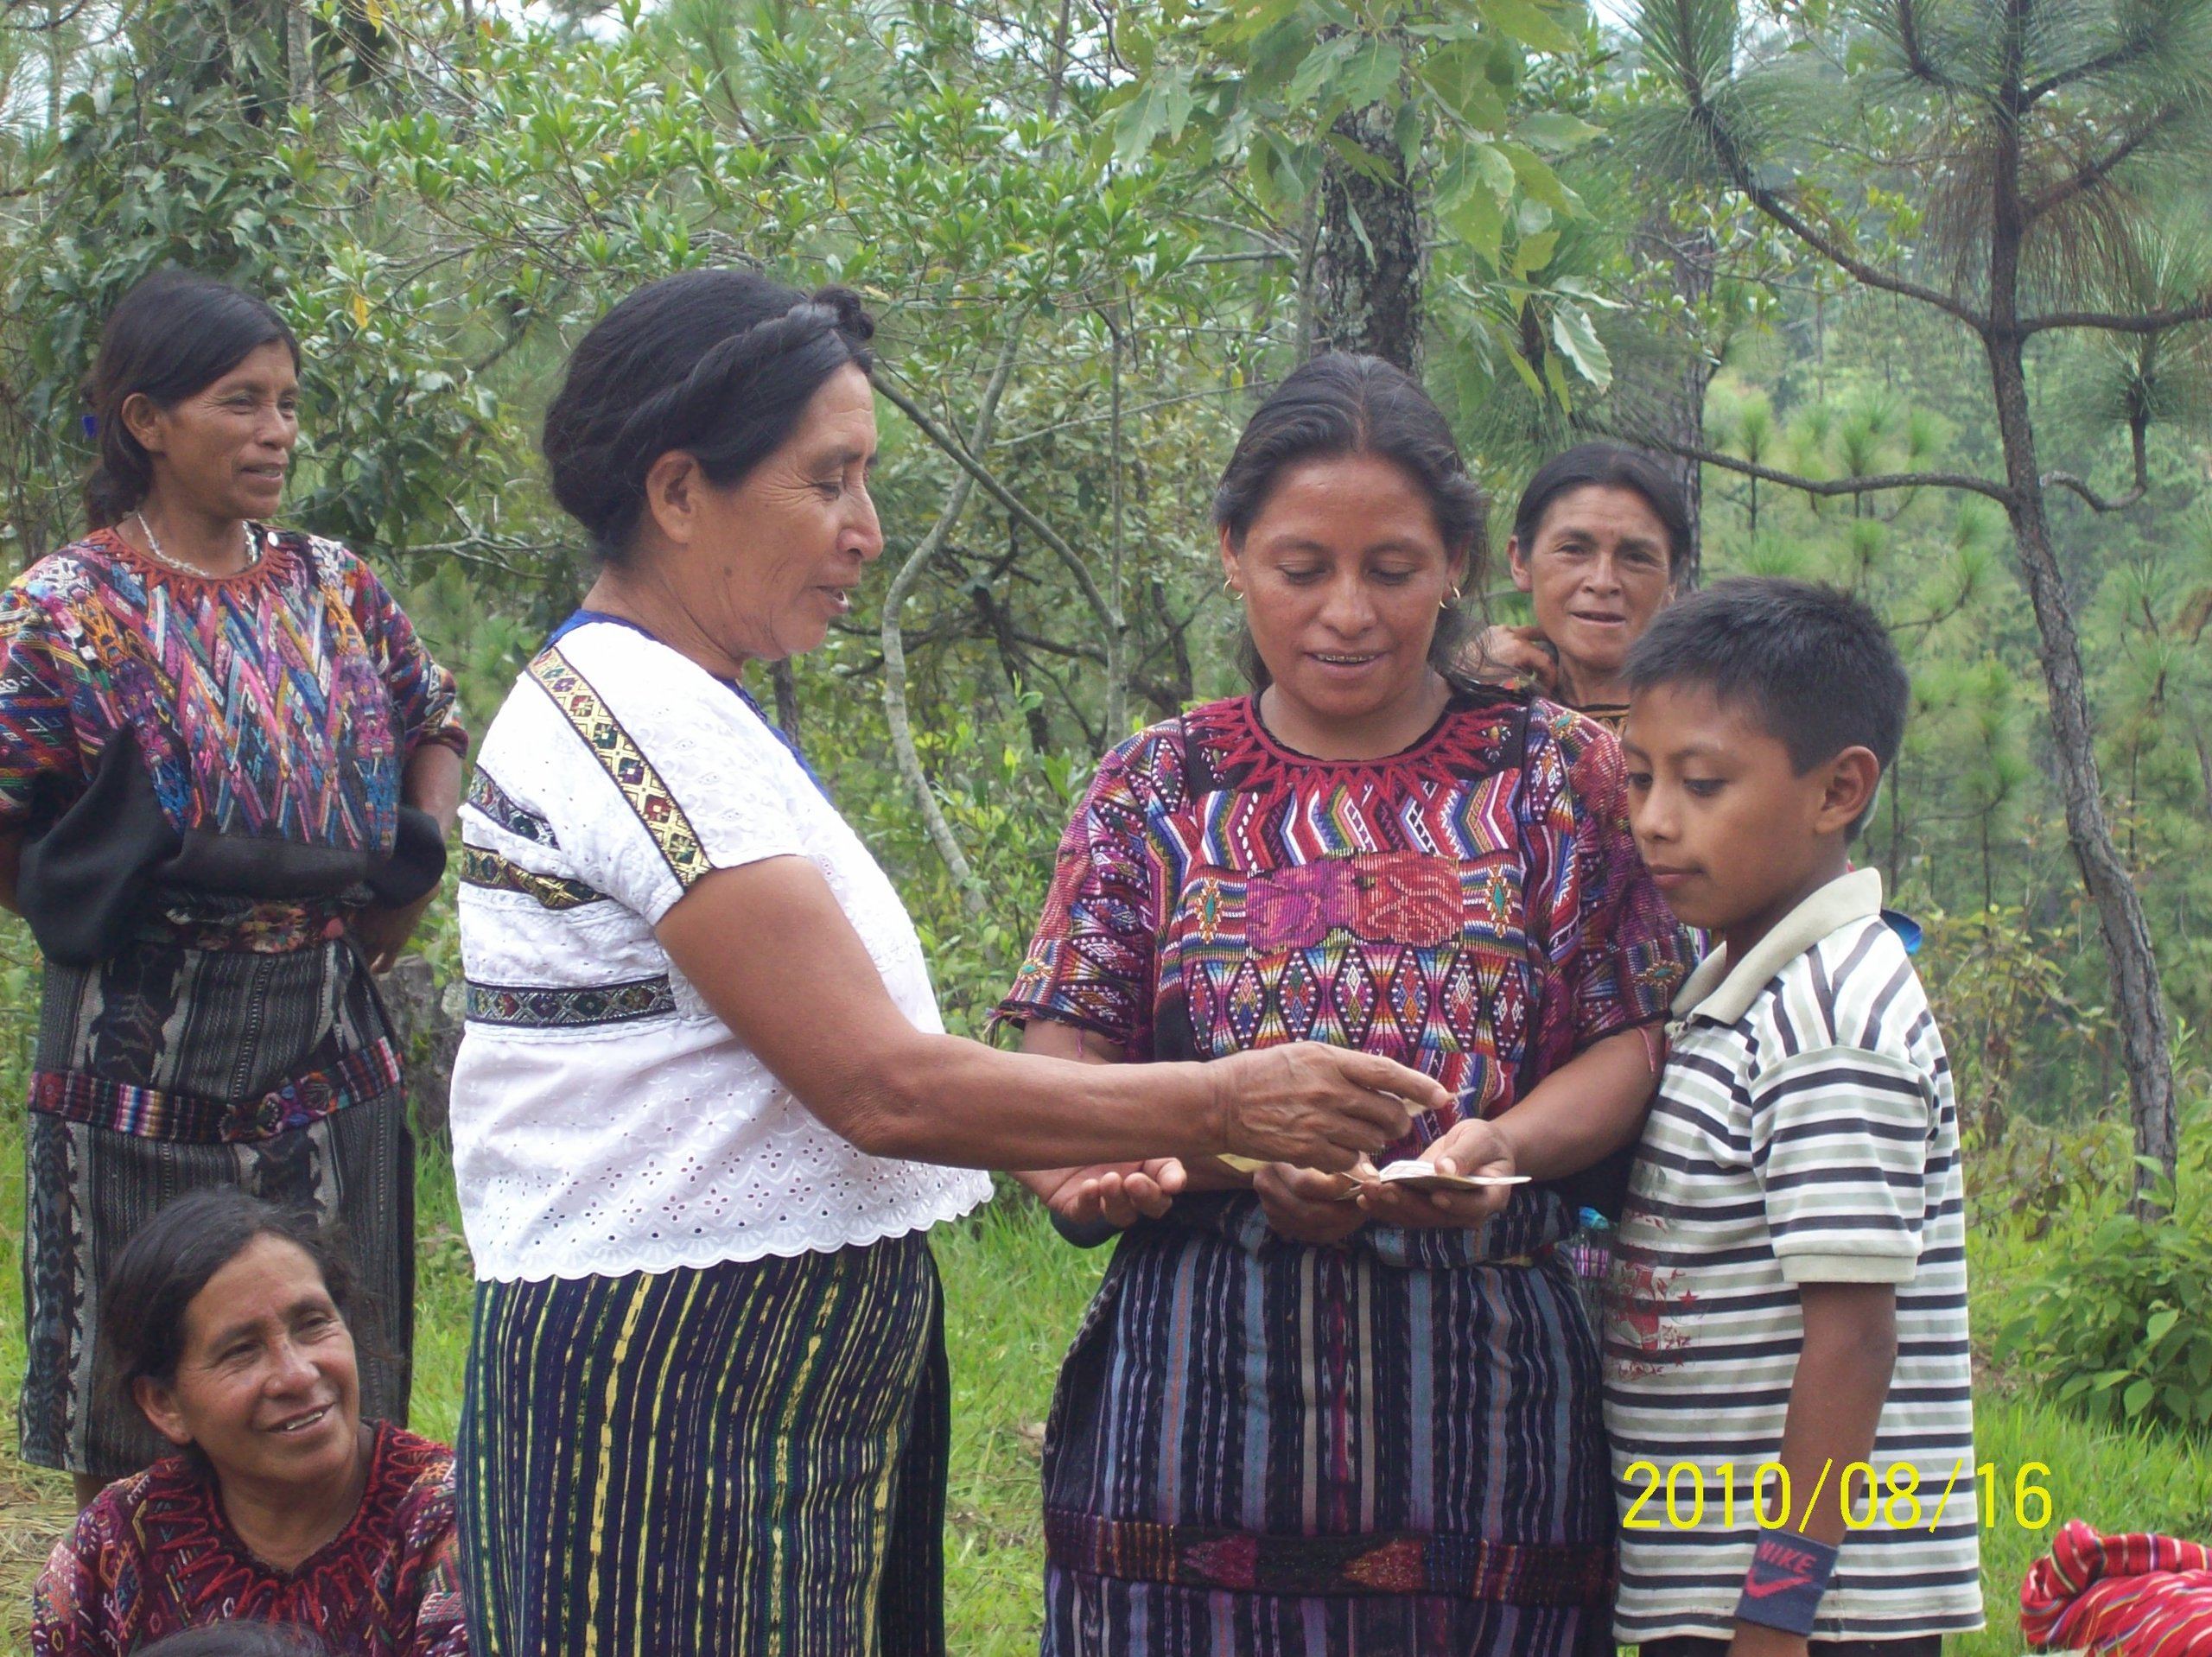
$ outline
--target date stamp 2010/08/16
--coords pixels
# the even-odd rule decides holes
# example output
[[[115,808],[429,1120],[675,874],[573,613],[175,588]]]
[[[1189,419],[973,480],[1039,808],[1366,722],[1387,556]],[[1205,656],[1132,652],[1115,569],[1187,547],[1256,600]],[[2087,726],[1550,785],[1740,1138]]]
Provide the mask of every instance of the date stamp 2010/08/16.
[[[1710,1468],[1683,1460],[1663,1470],[1649,1459],[1630,1463],[1623,1474],[1628,1506],[1622,1521],[1624,1529],[1692,1529],[1718,1519],[1723,1529],[1736,1527],[1739,1514],[1768,1530],[1805,1529],[1824,1500],[1836,1501],[1847,1530],[1911,1530],[1936,1534],[1960,1486],[1965,1482],[1976,1494],[1982,1527],[1997,1525],[2008,1482],[1994,1461],[1970,1468],[1961,1458],[1936,1479],[1911,1463],[1897,1462],[1879,1470],[1862,1460],[1837,1469],[1833,1460],[1823,1464],[1815,1486],[1801,1501],[1795,1501],[1790,1470],[1772,1460],[1748,1468],[1725,1462]],[[2048,1464],[2030,1460],[2020,1464],[2009,1481],[2011,1516],[2021,1529],[2040,1532],[2053,1523]]]

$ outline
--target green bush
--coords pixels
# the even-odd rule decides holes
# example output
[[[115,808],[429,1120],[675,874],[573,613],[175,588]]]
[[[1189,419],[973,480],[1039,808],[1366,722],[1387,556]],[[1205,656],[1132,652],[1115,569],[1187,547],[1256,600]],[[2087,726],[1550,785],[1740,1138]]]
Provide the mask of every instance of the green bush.
[[[2079,1209],[2046,1240],[2058,1263],[2020,1286],[2012,1304],[2018,1309],[1997,1333],[1996,1356],[2015,1361],[2042,1381],[2056,1401],[2119,1425],[2164,1425],[2198,1432],[2212,1427],[2212,1324],[2202,1314],[2212,1296],[2212,1199],[2206,1195],[2202,1111],[2184,1127],[2180,1179],[2161,1182],[2156,1194],[2166,1216],[2146,1223],[2121,1210],[2096,1220]],[[2120,1191],[2116,1180],[2101,1198],[2116,1209]]]

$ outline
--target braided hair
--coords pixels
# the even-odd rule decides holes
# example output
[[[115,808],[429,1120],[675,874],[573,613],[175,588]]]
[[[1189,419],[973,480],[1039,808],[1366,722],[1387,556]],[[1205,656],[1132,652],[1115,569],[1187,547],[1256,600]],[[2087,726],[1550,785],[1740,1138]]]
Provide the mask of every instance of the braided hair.
[[[749,271],[713,270],[686,272],[655,282],[626,297],[590,330],[571,355],[563,384],[546,413],[542,443],[556,499],[590,535],[600,558],[616,566],[626,562],[645,504],[646,477],[661,455],[680,448],[694,456],[709,483],[733,486],[789,438],[815,392],[848,364],[871,371],[874,324],[855,293],[828,286],[810,295]]]

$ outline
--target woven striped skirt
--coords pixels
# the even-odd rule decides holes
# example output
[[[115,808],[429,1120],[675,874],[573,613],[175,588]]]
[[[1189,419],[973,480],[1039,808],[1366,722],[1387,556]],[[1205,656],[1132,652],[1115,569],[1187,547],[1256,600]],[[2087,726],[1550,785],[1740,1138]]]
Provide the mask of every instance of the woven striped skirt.
[[[941,1295],[926,1238],[917,1233],[862,1248],[626,1276],[479,1284],[457,1464],[472,1652],[478,1657],[942,1657],[942,1531],[950,1423]]]
[[[18,1418],[24,1460],[114,1480],[174,1452],[131,1404],[96,1384],[102,1284],[124,1245],[162,1206],[195,1190],[233,1185],[283,1206],[306,1210],[337,1229],[365,1301],[358,1341],[363,1416],[406,1425],[414,1294],[414,1163],[402,1091],[397,1085],[311,1123],[263,1139],[232,1144],[189,1143],[143,1137],[34,1111],[26,1117],[26,1211],[22,1266],[29,1350]]]
[[[212,926],[193,936],[157,926],[92,968],[46,963],[26,1132],[26,1211],[22,1259],[28,1354],[19,1420],[24,1459],[112,1480],[173,1452],[130,1403],[95,1385],[102,1287],[121,1250],[161,1207],[196,1190],[232,1185],[335,1225],[374,1319],[359,1341],[364,1414],[406,1425],[414,1280],[414,1162],[393,1032],[364,958],[350,938],[319,930],[296,948],[261,949],[244,932]]]
[[[1561,1227],[1524,1199],[1480,1246],[1471,1235],[1370,1229],[1348,1248],[1313,1248],[1272,1236],[1250,1198],[1186,1200],[1184,1221],[1140,1228],[1124,1238],[1064,1367],[1048,1428],[1044,1472],[1048,1562],[1044,1651],[1051,1657],[1566,1657],[1609,1651],[1615,1523],[1600,1418],[1597,1352],[1568,1265],[1549,1241]]]

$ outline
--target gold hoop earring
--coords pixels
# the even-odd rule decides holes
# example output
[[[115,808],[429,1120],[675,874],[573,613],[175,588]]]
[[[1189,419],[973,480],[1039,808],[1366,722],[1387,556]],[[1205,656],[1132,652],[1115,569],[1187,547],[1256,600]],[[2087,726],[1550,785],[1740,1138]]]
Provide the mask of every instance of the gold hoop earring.
[[[1240,600],[1243,596],[1241,590],[1236,587],[1229,578],[1224,576],[1222,585],[1222,589],[1224,596]]]

